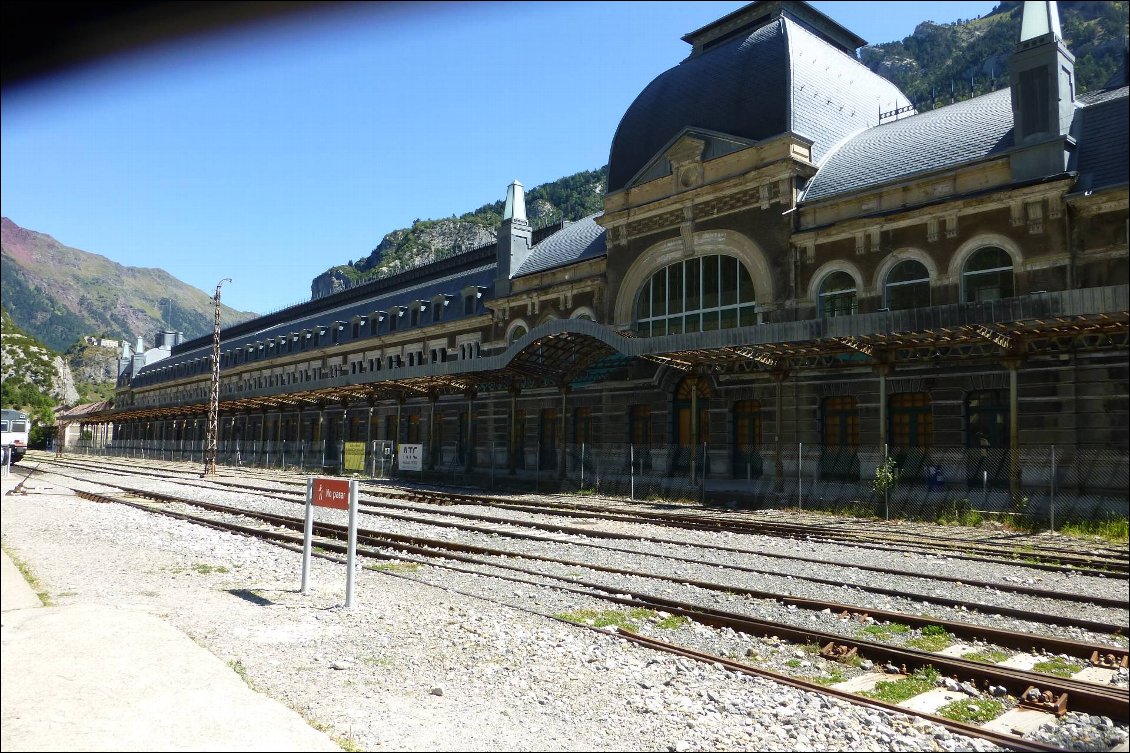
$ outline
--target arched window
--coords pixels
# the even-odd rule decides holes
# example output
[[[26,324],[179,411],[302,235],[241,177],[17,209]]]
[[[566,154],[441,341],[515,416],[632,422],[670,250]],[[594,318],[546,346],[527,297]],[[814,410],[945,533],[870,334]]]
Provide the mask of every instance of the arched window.
[[[972,254],[966,262],[962,272],[963,302],[989,301],[1014,296],[1013,266],[1010,254],[998,247],[985,247]]]
[[[710,255],[678,262],[658,271],[641,287],[636,300],[635,315],[637,332],[645,336],[658,336],[688,332],[709,331],[756,324],[754,287],[748,270],[734,256]]]
[[[829,275],[822,281],[818,297],[818,314],[822,317],[852,315],[856,313],[857,303],[857,290],[855,281],[848,272],[838,271]]]
[[[524,326],[520,325],[515,327],[511,334],[509,343],[513,343],[519,339],[527,334],[528,330]]]
[[[905,260],[895,265],[888,274],[884,286],[884,305],[891,310],[898,310],[929,306],[930,302],[930,282],[928,270],[921,262],[914,260]]]

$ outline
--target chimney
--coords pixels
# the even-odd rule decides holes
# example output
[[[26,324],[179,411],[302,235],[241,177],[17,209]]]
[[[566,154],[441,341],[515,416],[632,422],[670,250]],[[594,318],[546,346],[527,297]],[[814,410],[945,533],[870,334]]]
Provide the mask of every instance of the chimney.
[[[498,295],[508,295],[510,291],[510,280],[529,254],[532,246],[532,231],[527,220],[523,185],[516,179],[507,189],[504,212],[497,242],[497,257],[498,269],[495,290]]]

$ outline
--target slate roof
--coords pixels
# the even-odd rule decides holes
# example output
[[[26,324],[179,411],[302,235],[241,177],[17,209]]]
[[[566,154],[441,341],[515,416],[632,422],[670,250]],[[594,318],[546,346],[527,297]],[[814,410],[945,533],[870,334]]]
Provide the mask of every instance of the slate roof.
[[[828,156],[805,190],[803,201],[808,203],[847,193],[859,192],[873,187],[919,174],[948,169],[1005,152],[1013,146],[1013,116],[1009,89],[1004,89],[966,101],[871,128],[850,138]]]
[[[703,129],[759,141],[791,131],[813,141],[814,161],[850,133],[878,123],[879,112],[907,104],[906,98],[895,86],[804,27],[785,10],[767,24],[739,34],[687,59],[657,77],[643,90],[623,116],[612,141],[609,162],[609,191],[622,190],[684,127]]]
[[[594,221],[603,213],[596,213],[570,224],[536,244],[513,276],[519,277],[544,271],[606,254],[605,229]]]
[[[1116,89],[1102,90],[1081,95],[1078,102],[1082,105],[1076,112],[1072,132],[1077,134],[1078,145],[1071,169],[1078,172],[1076,187],[1076,191],[1091,191],[1126,185],[1130,182],[1130,152],[1127,135],[1130,130],[1130,109],[1127,104],[1130,87],[1122,86]]]
[[[414,284],[407,285],[359,299],[346,299],[338,305],[333,305],[340,295],[320,299],[317,311],[279,321],[274,317],[262,317],[261,328],[223,339],[222,351],[234,350],[275,337],[321,326],[329,326],[335,321],[351,322],[354,316],[364,316],[379,310],[390,312],[395,306],[407,306],[417,300],[430,301],[433,296],[444,294],[453,296],[443,315],[445,322],[464,317],[461,291],[468,286],[479,286],[492,291],[497,271],[497,263],[489,262],[471,269],[459,269],[443,276],[431,275]],[[134,377],[143,376],[155,371],[211,355],[212,344],[208,343],[183,351],[179,351],[170,357],[144,366]],[[407,312],[398,322],[398,333],[413,330]],[[423,319],[423,324],[431,324],[430,307]],[[350,340],[351,330],[347,325],[342,342]],[[381,329],[381,335],[387,334],[387,323]],[[251,326],[258,320],[251,320]]]

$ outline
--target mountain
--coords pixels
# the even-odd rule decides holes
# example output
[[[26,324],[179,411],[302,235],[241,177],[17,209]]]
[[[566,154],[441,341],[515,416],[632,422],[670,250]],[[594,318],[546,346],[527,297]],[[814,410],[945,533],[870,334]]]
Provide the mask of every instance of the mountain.
[[[38,338],[47,348],[62,353],[89,334],[134,343],[139,336],[151,345],[155,333],[162,330],[182,331],[187,339],[211,333],[215,321],[212,296],[181,281],[161,269],[122,266],[103,256],[66,246],[47,234],[25,229],[5,216],[0,222],[0,295],[14,325]],[[223,322],[233,324],[258,316],[254,313],[237,311],[221,304]]]
[[[314,279],[311,286],[313,300],[371,279],[385,276],[484,245],[495,242],[504,208],[504,200],[499,200],[459,216],[435,220],[415,220],[411,226],[389,232],[367,257],[331,268]],[[604,193],[607,182],[607,165],[597,170],[582,171],[536,187],[525,193],[528,218],[535,229],[562,220],[574,221],[602,210]]]
[[[924,21],[904,40],[861,47],[860,59],[869,68],[892,81],[923,111],[974,95],[979,95],[1008,86],[1008,62],[1018,40],[1023,2],[1012,0],[1001,3],[987,16],[946,24]],[[312,281],[312,298],[319,298],[365,281],[407,269],[495,241],[504,201],[497,201],[458,217],[414,221],[411,226],[389,232],[367,257],[330,268]],[[1059,2],[1062,30],[1068,47],[1076,57],[1075,68],[1078,91],[1083,92],[1105,87],[1125,71],[1127,51],[1127,1]],[[573,221],[601,210],[608,166],[597,170],[584,171],[537,187],[526,193],[529,218],[535,227],[561,219]],[[923,3],[924,14],[933,6]]]
[[[33,415],[39,424],[53,423],[52,409],[59,403],[74,404],[79,398],[70,369],[62,357],[52,352],[48,348],[14,324],[6,309],[0,307],[0,388],[0,401],[4,407],[22,409]]]
[[[922,110],[1002,88],[1008,85],[1008,63],[1019,35],[1023,3],[1012,0],[1000,3],[988,16],[943,25],[928,20],[918,25],[912,35],[898,41],[866,46],[860,49],[860,60],[872,70],[893,82]],[[1123,0],[1058,3],[1063,35],[1068,48],[1075,57],[1076,85],[1079,93],[1102,88],[1121,71],[1124,77],[1127,49],[1128,2]],[[924,13],[931,7],[924,4]]]

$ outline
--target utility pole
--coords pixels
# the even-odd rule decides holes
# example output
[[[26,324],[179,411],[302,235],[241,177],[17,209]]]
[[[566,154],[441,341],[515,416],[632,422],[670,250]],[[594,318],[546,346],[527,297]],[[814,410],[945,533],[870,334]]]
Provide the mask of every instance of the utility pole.
[[[214,299],[215,313],[213,337],[213,344],[208,423],[206,438],[206,449],[204,455],[204,469],[203,476],[216,476],[217,441],[218,429],[220,334],[220,311],[221,289],[224,282],[231,282],[231,278],[225,278],[217,284]]]

